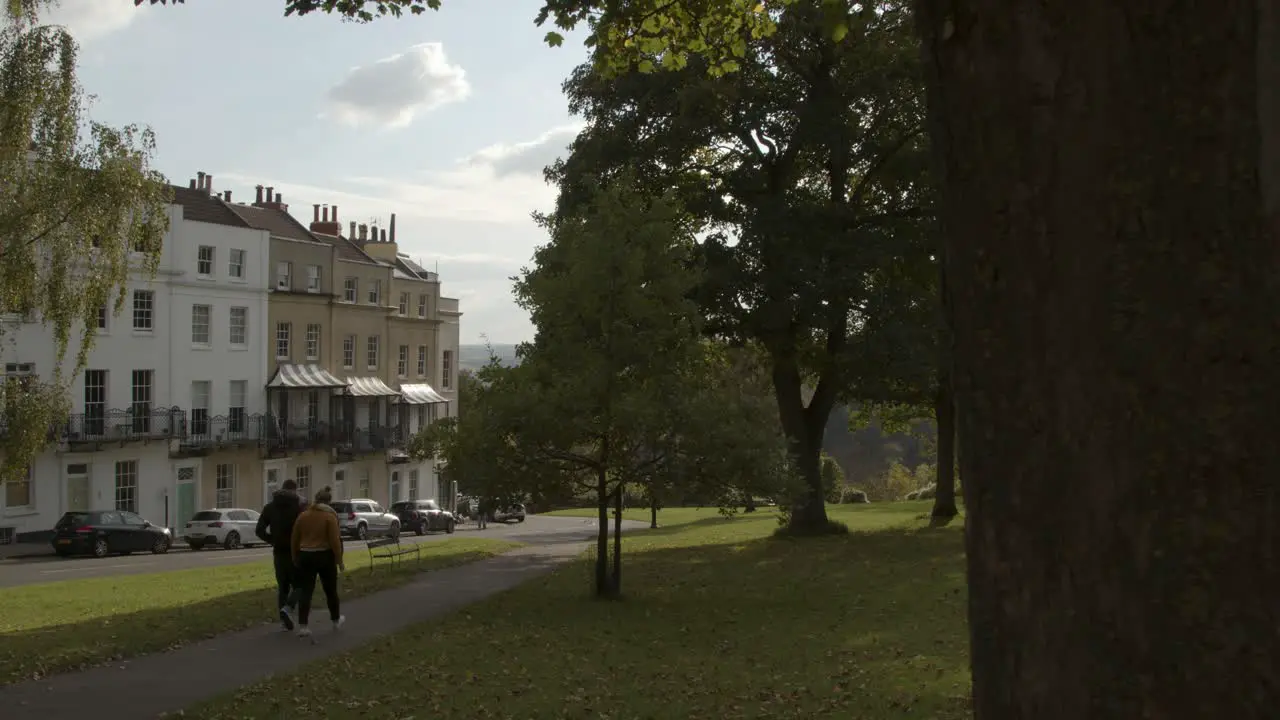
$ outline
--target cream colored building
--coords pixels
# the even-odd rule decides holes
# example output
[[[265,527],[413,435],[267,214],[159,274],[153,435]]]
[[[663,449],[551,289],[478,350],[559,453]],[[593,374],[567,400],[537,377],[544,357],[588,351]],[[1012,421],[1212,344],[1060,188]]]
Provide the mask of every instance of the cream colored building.
[[[450,413],[448,393],[438,393],[433,381],[445,358],[456,358],[456,333],[444,333],[454,344],[441,347],[439,278],[399,256],[394,241],[385,232],[352,223],[350,235],[342,236],[336,208],[313,206],[313,219],[308,227],[295,220],[274,190],[258,188],[259,198],[252,204],[232,207],[251,226],[269,231],[272,277],[268,316],[270,378],[266,390],[273,420],[263,465],[263,495],[267,496],[289,476],[308,494],[327,484],[338,497],[369,497],[385,505],[400,500],[441,497],[434,462],[412,460],[406,451],[413,436],[438,416]]]

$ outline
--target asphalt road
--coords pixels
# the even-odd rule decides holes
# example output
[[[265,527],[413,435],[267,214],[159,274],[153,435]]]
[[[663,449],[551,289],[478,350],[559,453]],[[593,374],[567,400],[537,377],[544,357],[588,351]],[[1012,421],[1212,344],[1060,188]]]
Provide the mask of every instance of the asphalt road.
[[[160,572],[174,570],[250,563],[268,559],[271,551],[266,547],[256,547],[233,550],[209,549],[194,553],[180,544],[164,555],[140,554],[99,559],[86,557],[60,558],[53,556],[34,558],[14,558],[0,562],[0,588],[61,581]],[[454,536],[435,533],[420,537],[409,534],[401,536],[401,543],[423,543],[438,542],[450,537],[485,537],[510,540],[535,545],[561,543],[579,540],[586,541],[595,536],[595,521],[591,519],[548,516],[529,516],[525,522],[508,524],[491,523],[486,530],[478,531],[474,523],[460,526]],[[648,524],[623,520],[624,531],[642,528]],[[347,551],[356,551],[361,544],[357,541],[347,541]]]

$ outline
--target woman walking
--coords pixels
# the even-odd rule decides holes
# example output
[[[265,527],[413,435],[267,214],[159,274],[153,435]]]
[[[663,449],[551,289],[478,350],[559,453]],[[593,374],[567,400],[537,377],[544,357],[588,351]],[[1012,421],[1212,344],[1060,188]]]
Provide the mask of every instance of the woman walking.
[[[291,546],[292,558],[298,574],[298,636],[303,637],[310,636],[309,617],[317,576],[326,597],[329,613],[335,630],[340,629],[346,618],[341,614],[338,593],[338,572],[344,569],[343,550],[336,513],[329,505],[332,499],[330,488],[326,486],[315,494],[315,501],[298,516],[293,526]]]

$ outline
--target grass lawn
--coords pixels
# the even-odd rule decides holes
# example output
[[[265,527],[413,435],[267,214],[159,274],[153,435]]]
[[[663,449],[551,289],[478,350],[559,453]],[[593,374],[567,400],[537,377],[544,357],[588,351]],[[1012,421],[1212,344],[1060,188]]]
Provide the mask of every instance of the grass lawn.
[[[279,622],[275,614],[275,580],[270,557],[260,562],[146,574],[74,580],[4,589],[0,603],[0,685],[162,650],[266,622]],[[357,597],[406,583],[422,571],[448,567],[499,554],[521,545],[500,540],[451,538],[422,544],[422,562],[415,566],[411,558],[394,572],[383,559],[375,572],[370,573],[368,551],[349,547],[346,558],[349,581],[342,582],[342,597]]]
[[[587,597],[591,569],[585,559],[444,619],[379,640],[376,660],[366,649],[313,663],[294,675],[267,680],[187,711],[186,717],[213,720],[298,717],[467,719],[480,716],[526,720],[561,718],[625,720],[680,718],[715,720],[737,718],[920,718],[954,720],[970,717],[961,529],[928,529],[919,503],[832,507],[831,516],[850,525],[851,535],[800,540],[765,539],[777,525],[773,513],[756,513],[726,521],[711,512],[659,530],[642,532],[624,540],[623,577],[625,600],[605,603]],[[432,653],[422,653],[421,637],[432,637]]]

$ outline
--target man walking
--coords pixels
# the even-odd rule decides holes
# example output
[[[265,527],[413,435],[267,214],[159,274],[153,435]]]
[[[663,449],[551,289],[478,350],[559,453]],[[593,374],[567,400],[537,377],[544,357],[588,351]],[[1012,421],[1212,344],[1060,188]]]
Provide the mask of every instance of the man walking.
[[[490,510],[490,502],[486,499],[477,499],[477,517],[478,529],[485,529],[487,526],[487,516]]]
[[[256,526],[256,535],[264,542],[272,545],[277,594],[277,605],[280,619],[285,629],[291,631],[295,628],[291,613],[298,603],[294,593],[296,570],[292,557],[291,544],[293,529],[301,510],[301,501],[297,493],[297,483],[292,479],[287,479],[263,509]]]

